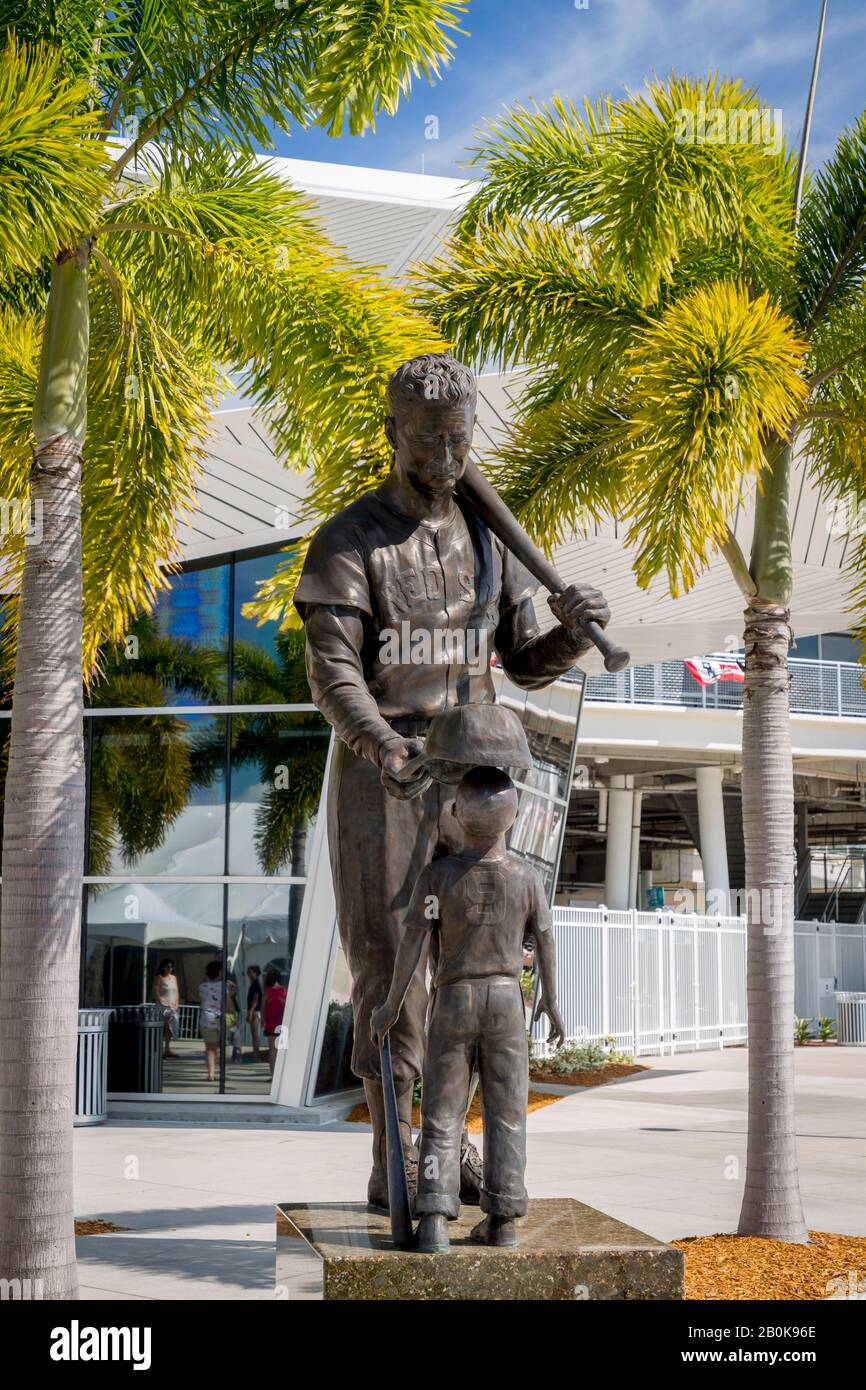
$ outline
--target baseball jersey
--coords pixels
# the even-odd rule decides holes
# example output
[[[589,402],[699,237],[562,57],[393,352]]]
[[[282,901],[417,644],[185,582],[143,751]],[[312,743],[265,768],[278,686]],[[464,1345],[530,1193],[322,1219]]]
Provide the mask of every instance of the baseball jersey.
[[[419,875],[406,916],[406,926],[429,930],[436,934],[434,988],[463,980],[505,975],[519,977],[523,966],[523,946],[526,933],[539,934],[550,929],[551,915],[540,876],[529,863],[509,853],[491,859],[463,853],[438,858],[426,866]]]

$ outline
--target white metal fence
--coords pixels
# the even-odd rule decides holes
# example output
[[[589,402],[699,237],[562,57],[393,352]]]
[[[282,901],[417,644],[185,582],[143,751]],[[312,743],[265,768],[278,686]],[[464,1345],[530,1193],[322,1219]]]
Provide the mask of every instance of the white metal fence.
[[[178,1026],[177,1039],[182,1040],[198,1039],[199,1034],[199,1020],[200,1006],[186,1004],[178,1006]]]
[[[671,660],[644,666],[632,667],[617,673],[591,676],[586,679],[585,696],[587,700],[634,704],[655,704],[714,709],[738,708],[742,706],[742,685],[734,682],[721,682],[713,686],[701,686],[690,674],[681,660]],[[864,669],[855,663],[816,661],[791,658],[789,664],[791,675],[791,711],[802,713],[866,717],[866,689],[863,684]]]
[[[831,1018],[836,1018],[835,992],[862,991],[866,988],[866,923],[799,921],[795,925],[795,1013],[802,1018],[816,1019],[822,1015]]]
[[[635,1056],[717,1048],[746,1041],[746,918],[714,917],[657,912],[617,911],[588,907],[554,908],[559,1004],[569,1041],[613,1039],[618,1048]],[[795,1012],[802,1017],[835,1016],[835,991],[864,989],[864,924],[797,922],[794,929],[797,972]],[[532,1026],[533,1043],[540,1053],[546,1051],[547,1019]]]

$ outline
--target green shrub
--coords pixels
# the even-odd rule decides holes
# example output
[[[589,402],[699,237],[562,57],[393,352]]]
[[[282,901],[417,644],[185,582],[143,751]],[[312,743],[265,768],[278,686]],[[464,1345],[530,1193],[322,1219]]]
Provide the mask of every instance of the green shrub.
[[[599,1042],[583,1042],[566,1044],[557,1049],[553,1057],[544,1063],[557,1073],[568,1073],[576,1071],[599,1069],[609,1062],[620,1063],[631,1063],[634,1058],[617,1050],[614,1038],[607,1037]]]

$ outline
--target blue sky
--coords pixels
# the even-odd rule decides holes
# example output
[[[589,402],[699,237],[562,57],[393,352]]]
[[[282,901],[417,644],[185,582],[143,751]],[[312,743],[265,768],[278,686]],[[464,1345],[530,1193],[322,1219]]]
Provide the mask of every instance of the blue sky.
[[[330,139],[317,131],[279,137],[278,152],[293,157],[459,177],[475,128],[513,102],[543,101],[557,91],[576,100],[640,87],[646,75],[676,71],[696,76],[714,69],[757,87],[766,106],[781,109],[787,140],[799,140],[821,0],[588,0],[588,9],[576,9],[575,0],[470,0],[455,58],[438,85],[418,84],[395,118],[382,118],[375,133],[359,138]],[[830,0],[811,151],[813,163],[831,153],[837,133],[866,106],[866,0]],[[425,139],[431,115],[438,119],[438,140]]]

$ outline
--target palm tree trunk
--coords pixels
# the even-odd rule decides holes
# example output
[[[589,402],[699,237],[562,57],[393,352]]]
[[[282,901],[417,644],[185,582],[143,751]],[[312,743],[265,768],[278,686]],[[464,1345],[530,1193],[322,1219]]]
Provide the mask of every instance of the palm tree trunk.
[[[53,266],[34,419],[35,440],[30,499],[41,510],[42,542],[27,547],[19,603],[19,630],[5,806],[0,961],[0,1278],[31,1281],[31,1295],[57,1300],[78,1297],[73,1221],[72,1154],[85,802],[81,663],[82,611],[80,476],[86,413],[86,374],[88,345],[87,244],[82,245]]]
[[[744,1195],[737,1232],[803,1244],[808,1240],[798,1182],[794,1104],[794,811],[788,664],[791,573],[788,498],[790,447],[784,446],[768,454],[771,472],[757,508],[751,572],[759,591],[746,606],[744,712],[742,742],[742,798],[748,914],[748,1140]]]

